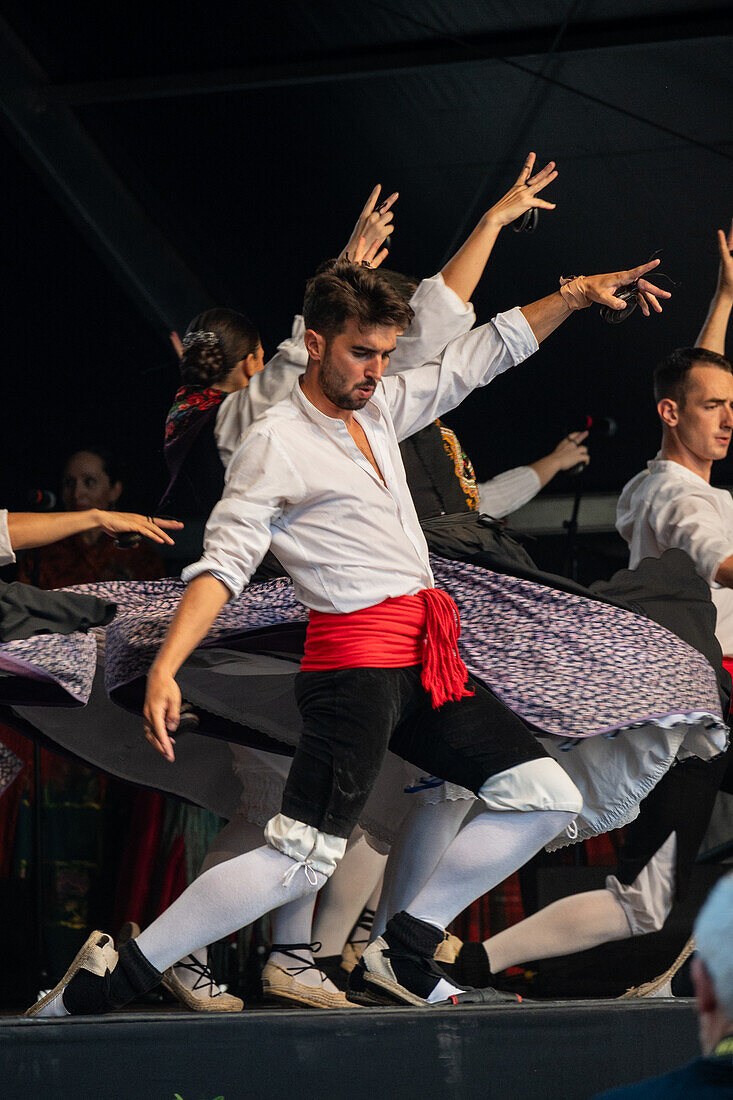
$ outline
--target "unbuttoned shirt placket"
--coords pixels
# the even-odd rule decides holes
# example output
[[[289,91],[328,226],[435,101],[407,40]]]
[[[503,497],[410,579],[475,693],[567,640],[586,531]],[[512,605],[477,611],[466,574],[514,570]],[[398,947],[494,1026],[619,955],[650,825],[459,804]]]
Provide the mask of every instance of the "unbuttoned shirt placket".
[[[356,416],[357,421],[364,431],[378,466],[382,473],[382,478],[359,448],[343,422],[335,419],[326,427],[322,421],[314,421],[340,449],[348,459],[363,469],[378,486],[380,491],[388,493],[402,529],[414,548],[421,565],[425,565],[425,549],[404,514],[402,506],[402,497],[387,442],[382,437],[386,433],[381,423],[381,413],[374,405],[368,404],[361,416]]]

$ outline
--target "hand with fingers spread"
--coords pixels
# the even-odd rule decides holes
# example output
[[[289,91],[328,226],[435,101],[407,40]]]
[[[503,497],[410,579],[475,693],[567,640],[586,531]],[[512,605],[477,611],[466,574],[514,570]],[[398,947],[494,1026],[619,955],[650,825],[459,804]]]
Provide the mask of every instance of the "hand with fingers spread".
[[[634,268],[602,275],[586,276],[579,276],[569,279],[561,278],[560,293],[571,310],[583,309],[594,303],[607,307],[612,310],[621,311],[627,308],[627,301],[618,294],[626,288],[636,287],[635,293],[644,315],[650,316],[649,304],[657,312],[662,313],[662,308],[658,298],[669,299],[671,294],[641,277],[659,265],[660,259],[655,259]]]
[[[166,532],[170,530],[178,531],[183,528],[183,524],[178,521],[144,516],[136,514],[99,510],[97,518],[97,527],[104,533],[114,538],[122,534],[137,534],[160,544],[174,545],[174,541]]]
[[[444,282],[463,302],[468,303],[484,271],[498,236],[502,229],[531,210],[543,209],[554,210],[554,204],[538,197],[538,193],[556,178],[555,162],[550,162],[536,175],[532,175],[536,153],[530,152],[527,157],[518,178],[510,190],[483,215],[474,229],[466,240],[444,266],[441,273]]]
[[[181,707],[181,692],[173,676],[158,669],[154,664],[148,676],[143,714],[143,726],[146,739],[163,757],[172,763],[175,759],[174,746],[176,742],[172,735],[178,727]]]
[[[536,153],[530,152],[517,179],[512,187],[485,215],[486,222],[498,228],[506,226],[533,208],[551,210],[555,209],[556,204],[537,197],[540,191],[556,179],[558,174],[554,161],[550,161],[541,171],[533,175]]]
[[[380,249],[386,239],[393,231],[393,206],[399,196],[398,191],[392,194],[378,205],[381,187],[378,183],[373,189],[359,216],[348,241],[338,258],[348,259],[354,262],[367,262],[373,267],[379,266],[387,256],[389,249]],[[364,254],[358,261],[355,257],[360,240],[364,240]]]

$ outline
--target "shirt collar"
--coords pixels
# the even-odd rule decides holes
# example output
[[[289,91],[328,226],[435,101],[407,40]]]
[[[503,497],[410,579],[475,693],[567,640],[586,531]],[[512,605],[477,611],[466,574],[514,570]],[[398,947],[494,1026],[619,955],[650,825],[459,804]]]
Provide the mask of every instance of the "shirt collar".
[[[315,407],[305,395],[298,381],[291,392],[291,399],[296,406],[304,415],[317,424],[329,431],[338,430],[338,425],[346,426],[340,418],[333,418],[328,416]],[[381,411],[373,396],[360,412],[365,413],[373,420],[378,421],[381,417]],[[381,380],[377,386],[376,394],[382,385]]]
[[[711,488],[710,483],[695,472],[672,460],[664,459],[660,451],[655,458],[647,463],[647,467],[650,474],[657,474],[661,473],[697,485],[701,483],[709,489]]]

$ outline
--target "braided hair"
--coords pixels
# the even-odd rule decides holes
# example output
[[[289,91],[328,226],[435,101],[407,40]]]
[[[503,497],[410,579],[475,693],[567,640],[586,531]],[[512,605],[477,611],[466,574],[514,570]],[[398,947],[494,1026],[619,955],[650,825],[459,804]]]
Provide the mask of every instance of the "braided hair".
[[[256,351],[260,344],[259,334],[249,319],[239,313],[223,308],[213,308],[200,313],[190,322],[182,342],[183,352],[180,362],[181,379],[184,385],[207,388],[223,381],[237,363]]]

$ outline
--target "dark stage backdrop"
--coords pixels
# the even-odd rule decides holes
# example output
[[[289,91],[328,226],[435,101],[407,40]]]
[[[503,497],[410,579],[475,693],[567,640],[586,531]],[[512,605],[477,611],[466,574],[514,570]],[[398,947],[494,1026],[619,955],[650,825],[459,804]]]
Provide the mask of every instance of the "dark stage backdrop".
[[[531,360],[470,399],[450,417],[482,477],[539,456],[589,414],[616,418],[617,437],[594,448],[588,488],[616,490],[654,454],[658,440],[651,394],[652,365],[670,348],[694,341],[716,278],[715,228],[727,226],[733,211],[731,34],[722,24],[720,4],[648,3],[640,31],[638,4],[618,2],[612,25],[600,21],[606,5],[551,2],[531,4],[271,2],[256,9],[226,4],[182,7],[176,21],[128,5],[120,18],[23,1],[5,5],[10,24],[57,85],[102,80],[102,91],[74,109],[98,147],[217,302],[247,311],[260,327],[266,351],[272,351],[300,306],[304,279],[323,258],[338,252],[372,183],[400,191],[391,266],[423,276],[435,272],[483,211],[510,186],[528,149],[558,161],[560,176],[547,195],[558,203],[533,236],[502,235],[474,301],[479,320],[552,291],[560,274],[602,271],[643,261],[662,248],[663,269],[679,284],[662,317],[607,327],[593,309],[571,319]],[[82,440],[106,439],[130,459],[128,506],[150,507],[162,485],[161,424],[177,379],[166,336],[145,319],[12,144],[4,140],[2,172],[4,289],[1,500],[17,503],[21,487],[54,484],[63,453]],[[110,80],[185,74],[180,86],[199,84],[199,74],[230,67],[276,78],[298,59],[317,78],[339,68],[340,78],[250,89],[104,102]],[[571,15],[559,53],[547,58],[556,30]],[[502,62],[502,56],[551,78],[551,84]],[[731,459],[716,470],[718,483],[733,483]],[[641,121],[593,101],[588,95],[618,105]],[[371,65],[388,71],[358,75]]]

